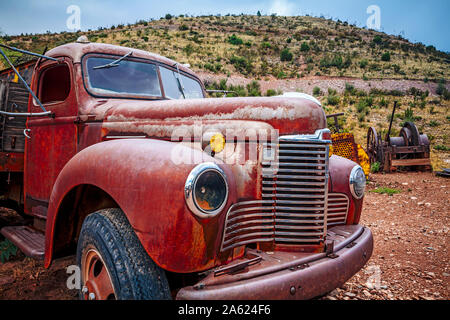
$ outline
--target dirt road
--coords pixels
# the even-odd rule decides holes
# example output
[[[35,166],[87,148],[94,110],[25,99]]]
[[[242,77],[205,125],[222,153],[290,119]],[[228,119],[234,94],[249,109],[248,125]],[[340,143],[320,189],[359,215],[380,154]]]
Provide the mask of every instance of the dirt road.
[[[449,179],[439,178],[430,173],[399,173],[390,175],[375,174],[371,176],[366,197],[362,223],[370,227],[374,234],[375,246],[373,255],[367,266],[346,283],[343,287],[335,290],[321,299],[341,300],[363,299],[450,299],[450,270],[448,246],[449,242],[450,212]],[[55,262],[49,270],[44,269],[41,264],[20,254],[9,262],[0,265],[0,299],[76,299],[76,292],[66,288],[67,275],[65,268],[75,262],[72,256]],[[399,192],[393,196],[371,192],[381,187],[387,187]]]

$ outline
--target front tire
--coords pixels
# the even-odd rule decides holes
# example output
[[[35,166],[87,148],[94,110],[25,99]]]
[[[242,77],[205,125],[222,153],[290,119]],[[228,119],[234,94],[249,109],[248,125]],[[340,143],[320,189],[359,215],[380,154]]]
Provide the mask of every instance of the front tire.
[[[77,263],[81,270],[82,286],[80,293],[80,298],[94,300],[106,300],[110,299],[127,300],[156,300],[171,299],[169,287],[164,271],[153,262],[143,247],[121,209],[114,208],[112,209],[104,209],[91,214],[84,220],[77,245]]]

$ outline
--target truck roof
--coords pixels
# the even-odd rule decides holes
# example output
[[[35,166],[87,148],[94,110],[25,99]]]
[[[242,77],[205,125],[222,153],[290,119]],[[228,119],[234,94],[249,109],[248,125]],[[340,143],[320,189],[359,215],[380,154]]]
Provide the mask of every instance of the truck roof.
[[[131,51],[133,52],[132,56],[134,57],[154,60],[158,62],[173,66],[178,62],[167,58],[154,53],[138,49],[102,43],[80,42],[76,42],[59,46],[48,51],[45,55],[52,57],[68,56],[76,63],[81,62],[81,58],[86,54],[91,53],[102,53],[111,54],[119,56],[123,56]],[[179,64],[179,69],[187,73],[195,75],[195,73],[181,64]]]

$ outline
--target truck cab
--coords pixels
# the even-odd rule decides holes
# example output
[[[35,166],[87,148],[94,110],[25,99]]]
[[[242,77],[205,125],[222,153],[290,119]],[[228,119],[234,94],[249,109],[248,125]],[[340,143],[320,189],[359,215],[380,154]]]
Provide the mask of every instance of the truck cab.
[[[3,113],[1,164],[2,204],[30,216],[30,223],[23,226],[7,226],[0,231],[27,255],[43,260],[47,268],[55,258],[75,254],[82,275],[81,298],[86,299],[306,299],[324,294],[341,285],[362,268],[371,256],[373,243],[370,229],[359,225],[364,194],[365,176],[360,166],[349,160],[333,155],[330,148],[331,136],[323,109],[318,101],[308,96],[244,98],[209,98],[202,82],[188,67],[158,55],[136,49],[81,41],[60,46],[45,53],[56,60],[40,59],[34,62],[29,84],[38,99],[33,98],[21,87],[21,104],[14,100],[14,75],[10,69],[0,74],[0,109]],[[27,110],[27,118],[11,115]],[[41,116],[40,100],[47,113]]]

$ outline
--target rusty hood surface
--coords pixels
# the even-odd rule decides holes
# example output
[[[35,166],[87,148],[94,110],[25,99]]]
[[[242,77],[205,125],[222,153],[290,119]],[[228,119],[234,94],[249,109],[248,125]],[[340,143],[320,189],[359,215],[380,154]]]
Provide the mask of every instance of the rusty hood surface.
[[[313,133],[318,129],[326,128],[326,116],[321,106],[310,100],[302,98],[278,97],[253,97],[251,98],[219,98],[176,100],[143,101],[115,99],[94,100],[82,110],[81,114],[95,116],[96,121],[103,121],[105,127],[111,131],[128,132],[137,132],[144,130],[148,136],[166,136],[179,126],[191,126],[200,124],[217,126],[221,129],[227,129],[233,123],[241,127],[254,127],[279,130],[279,134],[300,134]],[[148,128],[153,125],[153,129]]]

